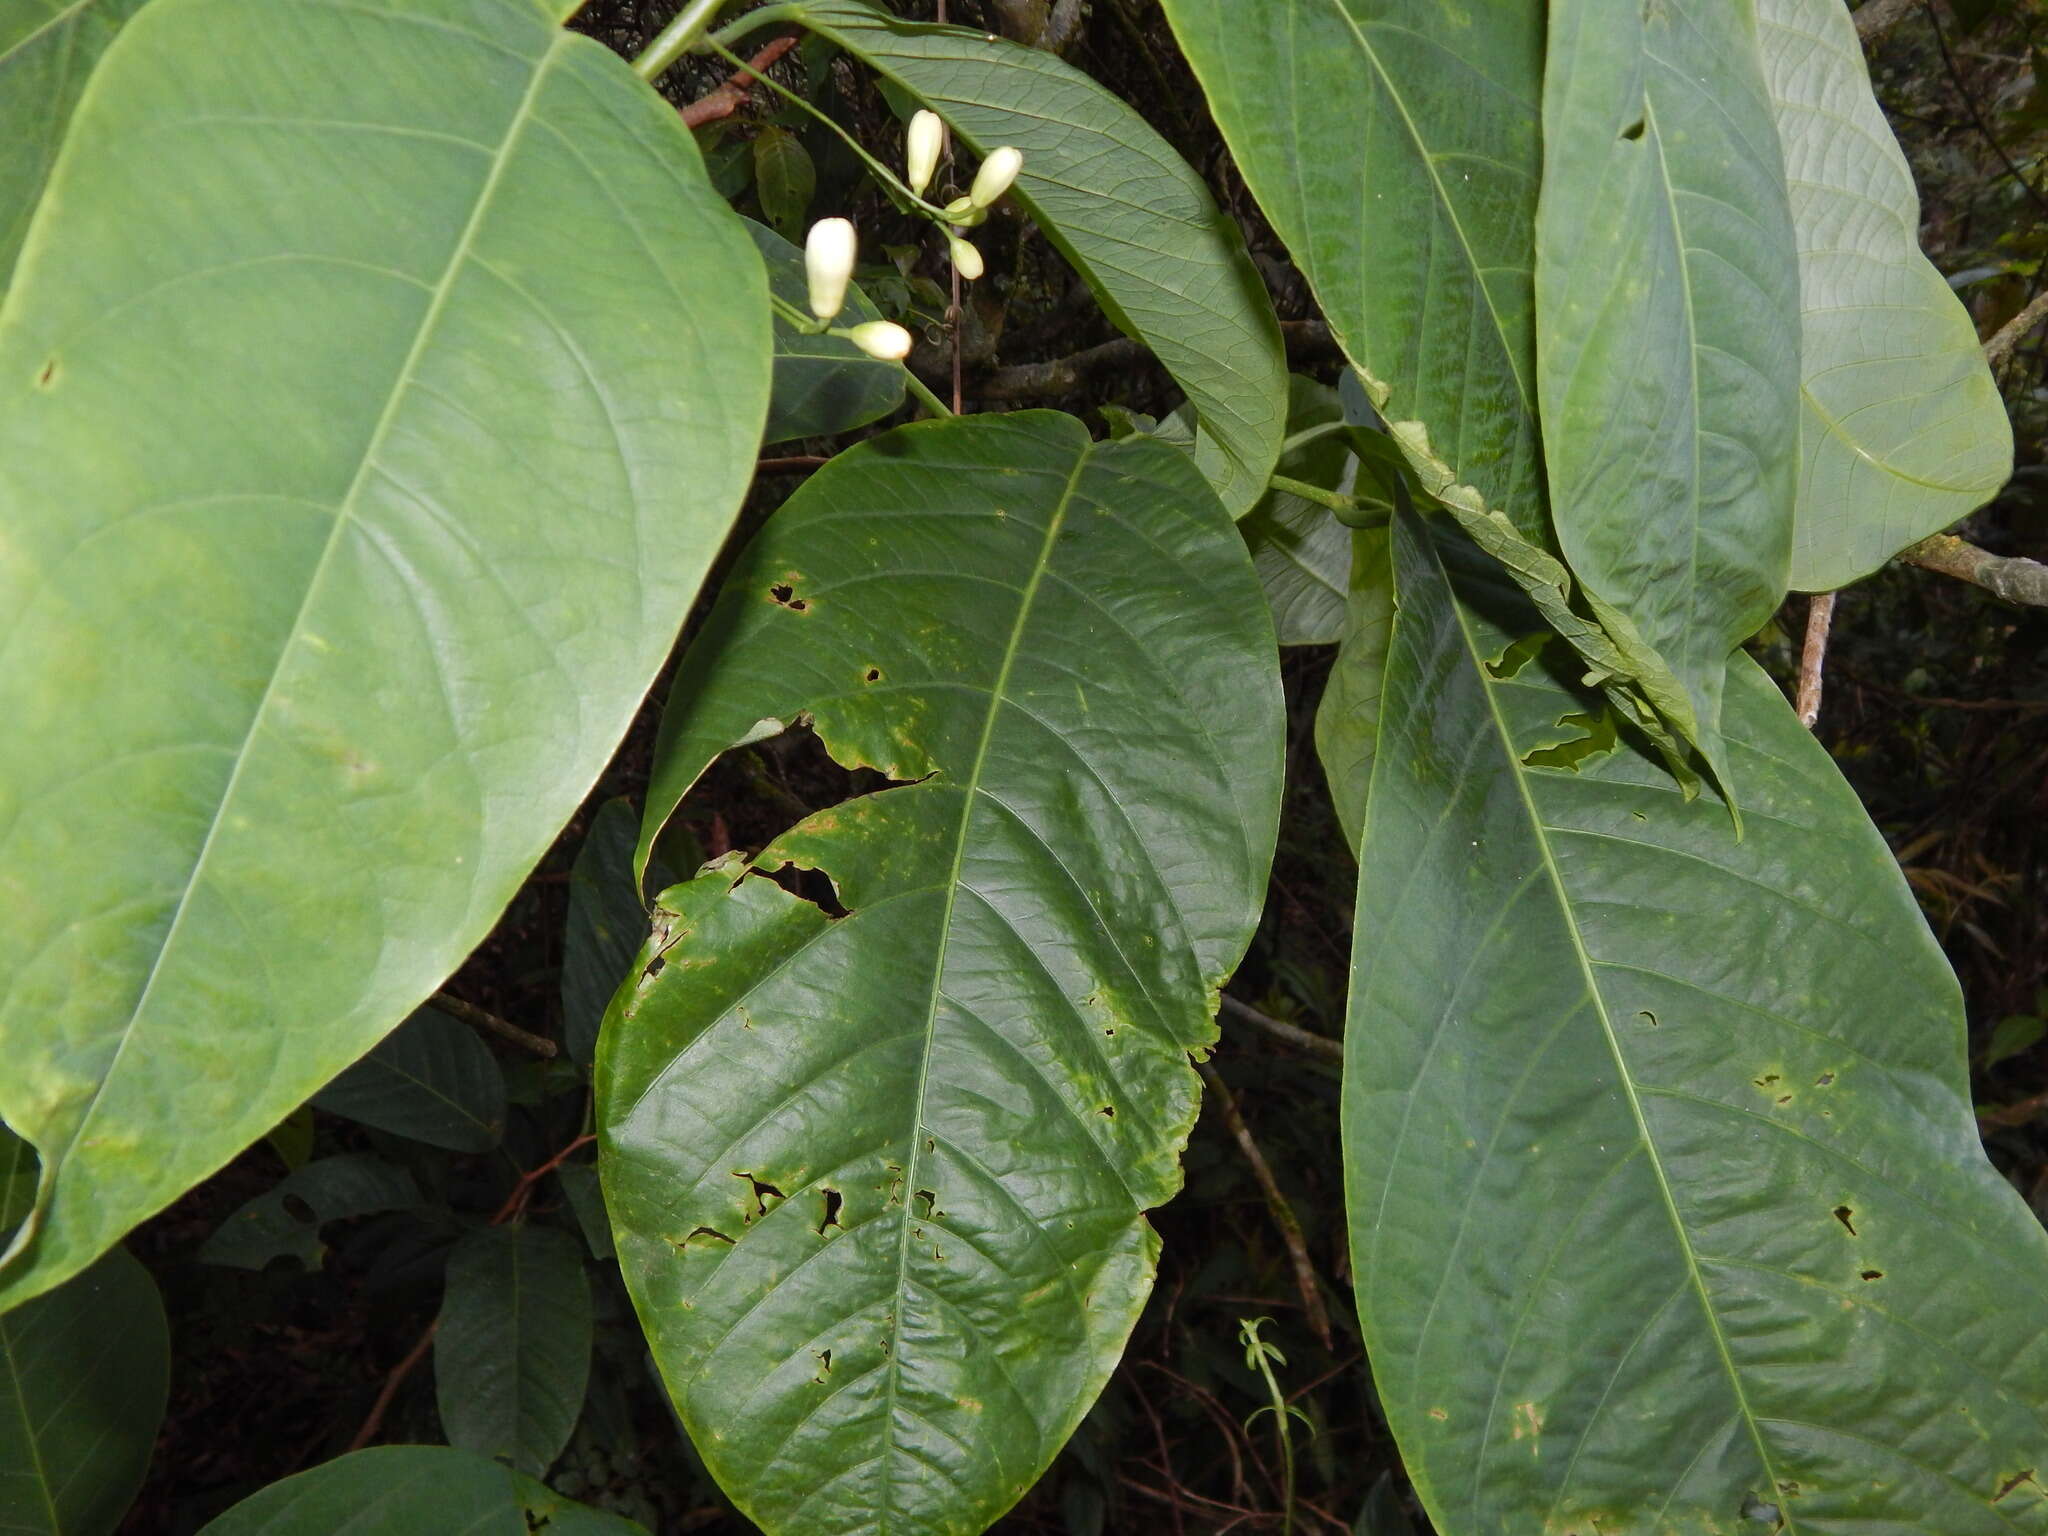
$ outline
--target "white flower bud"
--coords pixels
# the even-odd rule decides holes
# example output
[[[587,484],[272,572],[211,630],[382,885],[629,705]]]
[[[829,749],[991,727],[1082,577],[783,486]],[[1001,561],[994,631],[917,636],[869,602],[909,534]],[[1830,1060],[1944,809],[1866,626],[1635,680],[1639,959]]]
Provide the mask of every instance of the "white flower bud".
[[[833,319],[842,310],[856,260],[857,236],[852,224],[844,218],[829,218],[816,222],[810,230],[806,246],[806,266],[811,310],[821,320]]]
[[[969,197],[963,196],[946,205],[942,212],[946,221],[957,226],[972,227],[985,222],[987,217],[986,210],[975,205]]]
[[[971,282],[981,278],[985,270],[982,256],[973,244],[954,235],[948,235],[948,241],[951,260],[963,279]]]
[[[842,333],[866,354],[882,361],[901,361],[908,356],[912,346],[912,335],[902,326],[890,321],[870,321],[854,327]]]
[[[1017,148],[1004,146],[991,152],[979,169],[969,194],[973,206],[984,209],[992,206],[1011,188],[1021,169],[1024,157]]]
[[[921,196],[935,175],[943,144],[944,127],[940,118],[930,111],[921,109],[914,114],[907,131],[907,183],[912,193]]]

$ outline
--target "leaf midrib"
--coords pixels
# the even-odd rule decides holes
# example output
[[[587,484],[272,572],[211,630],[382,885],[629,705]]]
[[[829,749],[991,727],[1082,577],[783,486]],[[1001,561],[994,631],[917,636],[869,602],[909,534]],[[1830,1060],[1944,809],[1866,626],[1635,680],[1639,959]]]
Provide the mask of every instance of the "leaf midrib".
[[[925,1113],[942,985],[968,840],[967,834],[978,800],[980,782],[1003,706],[1009,679],[1031,617],[1039,585],[1049,566],[1071,502],[1095,448],[1092,443],[1082,446],[1048,520],[1040,552],[1023,590],[1001,664],[992,683],[982,731],[964,783],[952,861],[946,882],[937,949],[932,961],[930,990],[902,1188],[907,1198],[898,1215],[899,1234],[882,1427],[884,1450],[879,1528],[887,1532],[893,1508],[895,1454],[894,1417],[902,1368],[903,1296],[909,1279],[910,1201],[914,1200],[923,1152]]]
[[[50,1484],[48,1470],[43,1458],[41,1440],[31,1416],[13,1341],[14,1333],[5,1316],[0,1316],[0,1356],[4,1356],[8,1375],[24,1432],[34,1471],[37,1489],[42,1494],[49,1517],[49,1532],[61,1532],[62,1524]]]
[[[477,235],[524,132],[535,119],[534,104],[569,34],[561,33],[532,62],[531,79],[510,120],[490,168],[476,194],[471,214],[457,240],[380,414],[364,446],[354,478],[337,505],[329,536],[306,584],[306,593],[274,663],[188,878],[119,1041],[62,1151],[52,1151],[44,1165],[37,1213],[46,1208],[59,1171],[92,1122],[139,1026],[209,861],[257,735],[269,713],[279,679],[296,646],[345,530],[355,522],[355,505],[403,400],[409,396],[415,370],[438,328],[446,303],[473,251]]]
[[[1458,625],[1468,661],[1472,667],[1542,862],[1543,876],[1555,895],[1557,907],[1571,940],[1572,953],[1617,1073],[1617,1078],[1678,1245],[1742,1421],[1748,1431],[1768,1486],[1763,1492],[1775,1497],[1779,1478],[1703,1277],[1696,1253],[1675,1198],[1659,1147],[1651,1134],[1632,1072],[1620,1042],[1569,892],[1508,724],[1501,712],[1494,685],[1485,676],[1484,655],[1448,575],[1433,549],[1429,555]],[[1781,1503],[1783,1533],[1794,1536],[1800,1527]]]

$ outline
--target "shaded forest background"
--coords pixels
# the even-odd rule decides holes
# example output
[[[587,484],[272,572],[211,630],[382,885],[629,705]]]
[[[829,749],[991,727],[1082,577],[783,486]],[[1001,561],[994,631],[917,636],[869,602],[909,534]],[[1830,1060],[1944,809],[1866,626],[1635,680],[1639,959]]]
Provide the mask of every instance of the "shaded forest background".
[[[998,1530],[1083,1536],[1143,1528],[1186,1536],[1282,1528],[1281,1451],[1265,1385],[1245,1364],[1239,1322],[1264,1316],[1296,1423],[1298,1530],[1419,1534],[1349,1314],[1334,1068],[1323,1052],[1251,1017],[1340,1037],[1355,870],[1327,804],[1310,730],[1330,656],[1313,647],[1288,653],[1290,797],[1265,922],[1230,992],[1209,1100],[1186,1159],[1187,1192],[1153,1218],[1165,1241],[1158,1288],[1113,1383],[1051,1473]],[[1924,569],[1894,566],[1840,597],[1818,733],[1874,814],[1960,975],[1968,1002],[1975,1096],[1992,1158],[2048,1219],[2048,609],[2022,609]],[[436,1311],[447,1244],[581,1132],[587,1092],[575,1068],[496,1040],[514,1093],[505,1147],[483,1156],[411,1152],[429,1207],[329,1226],[323,1264],[252,1272],[200,1263],[196,1250],[222,1220],[310,1153],[388,1147],[349,1122],[317,1113],[256,1147],[130,1242],[163,1284],[176,1349],[171,1403],[150,1480],[124,1529],[136,1536],[188,1533],[256,1487],[339,1454],[357,1438]],[[1875,0],[1866,23],[1877,90],[1912,163],[1924,200],[1922,240],[1989,336],[2048,286],[2048,10],[2037,0]],[[969,410],[1051,404],[1095,418],[1104,405],[1161,415],[1177,403],[1163,372],[1114,332],[1060,257],[1013,212],[978,232],[990,270],[963,303],[957,328],[961,391]],[[863,230],[867,289],[920,336],[913,363],[942,394],[952,387],[954,339],[943,262],[867,184],[838,140],[764,89],[722,97],[697,131],[716,179],[748,212],[796,237],[810,217],[848,213]],[[1202,172],[1242,225],[1283,317],[1296,370],[1332,382],[1340,365],[1302,281],[1232,170],[1154,0],[950,0],[950,19],[1055,49],[1129,101]],[[655,1383],[613,1266],[603,1266],[597,1360],[582,1424],[550,1480],[564,1493],[639,1519],[656,1533],[748,1531],[697,1466]],[[602,803],[641,794],[663,682],[607,778],[446,993],[543,1037],[561,1034],[560,971],[572,865]],[[728,756],[687,804],[671,863],[764,842],[809,809],[841,799],[847,778],[800,741]],[[2013,484],[1962,531],[1991,551],[2048,560],[2048,348],[2039,332],[2016,347],[2000,373],[2019,448]],[[771,74],[891,157],[901,144],[892,106],[846,61],[810,42],[779,57]],[[592,0],[575,25],[631,55],[670,17],[675,0]],[[399,1378],[372,1432],[378,1441],[439,1441],[430,1368]],[[835,442],[775,447],[733,541],[737,545]],[[1794,598],[1756,644],[1761,658],[1790,686],[1807,602]],[[726,84],[728,66],[690,62],[664,83],[680,108]],[[568,1185],[538,1183],[531,1214],[578,1230]],[[1291,1219],[1315,1278],[1320,1327],[1284,1236]],[[936,0],[911,0],[899,12],[931,17]]]

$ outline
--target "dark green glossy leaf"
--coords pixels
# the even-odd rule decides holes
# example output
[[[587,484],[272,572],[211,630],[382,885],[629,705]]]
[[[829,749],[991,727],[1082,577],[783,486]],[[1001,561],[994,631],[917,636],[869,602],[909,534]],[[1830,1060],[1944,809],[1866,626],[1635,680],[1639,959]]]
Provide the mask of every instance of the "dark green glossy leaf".
[[[506,1110],[506,1086],[495,1057],[471,1028],[428,1006],[419,1010],[366,1056],[327,1085],[311,1101],[317,1108],[399,1136],[455,1151],[480,1152],[495,1146],[503,1134]]]
[[[1598,682],[1615,682],[1615,704],[1659,740],[1675,773],[1692,782],[1677,743],[1656,712],[1684,700],[1662,661],[1575,610],[1571,575],[1556,555],[1545,500],[1538,432],[1532,261],[1539,182],[1545,6],[1534,0],[1269,0],[1252,26],[1237,0],[1164,0],[1165,9],[1247,183],[1314,288],[1325,315],[1422,485],[1524,587]]]
[[[621,975],[646,934],[647,909],[634,876],[634,852],[640,822],[628,799],[614,798],[600,807],[572,866],[560,985],[564,1042],[571,1057],[586,1064],[592,1059],[603,1015]]]
[[[1535,284],[1543,444],[1558,542],[1590,605],[1646,678],[1668,669],[1679,688],[1651,688],[1653,702],[1727,782],[1719,742],[1720,699],[1730,651],[1772,616],[1787,587],[1797,473],[1800,281],[1782,156],[1772,124],[1752,6],[1720,0],[1668,0],[1616,7],[1610,0],[1551,0],[1543,119],[1546,150],[1536,240]]]
[[[731,853],[657,902],[655,932],[607,1019],[598,1065],[601,1167],[625,1276],[684,1422],[721,1485],[770,1533],[976,1532],[1010,1505],[1045,1467],[1107,1379],[1148,1291],[1158,1244],[1142,1212],[1173,1195],[1199,1086],[1186,1055],[1213,1040],[1216,990],[1240,957],[1261,905],[1279,800],[1281,716],[1273,635],[1241,537],[1185,452],[1145,438],[1095,444],[1072,417],[1029,412],[917,424],[862,444],[810,479],[745,553],[679,674],[655,768],[650,828],[719,752],[782,721],[808,719],[835,758],[908,781],[811,816],[751,859]],[[768,876],[821,870],[849,915],[834,917]]]
[[[543,1476],[569,1440],[582,1409],[592,1356],[592,1305],[582,1245],[566,1231],[524,1224],[486,1228],[464,1237],[449,1256],[444,1297],[434,1344],[436,1391],[443,1428],[451,1445],[495,1458],[528,1475]]]
[[[1351,555],[1350,532],[1323,505],[1274,489],[1261,498],[1240,523],[1273,614],[1277,637],[1282,645],[1332,643],[1342,634]],[[1343,424],[1346,415],[1335,389],[1302,376],[1290,378],[1289,447],[1275,468],[1278,474],[1335,492],[1348,493],[1356,473],[1353,456],[1341,434],[1314,435],[1317,430]]]
[[[1150,347],[1192,402],[1203,426],[1196,459],[1232,513],[1241,514],[1262,495],[1284,435],[1287,394],[1284,348],[1269,299],[1236,225],[1216,204],[1201,177],[1125,103],[1051,54],[972,31],[901,22],[858,0],[802,0],[761,14],[792,17],[833,39],[941,115],[976,155],[1006,144],[1022,149],[1026,161],[1013,195],[1086,280],[1115,324]]]
[[[1343,625],[1314,723],[1315,744],[1346,846],[1356,854],[1361,836],[1379,729],[1379,710],[1388,642],[1394,615],[1394,597],[1389,560],[1389,535],[1385,529],[1346,530],[1352,552]]]
[[[2013,1479],[2039,1462],[2048,1408],[2041,1334],[2025,1298],[2048,1291],[2048,1235],[1981,1155],[1967,1091],[1959,991],[1881,836],[1773,684],[1744,657],[1731,668],[1723,729],[1748,814],[1740,839],[1717,805],[1682,800],[1659,769],[1624,742],[1569,769],[1530,765],[1588,732],[1595,697],[1557,680],[1549,653],[1516,644],[1536,616],[1493,583],[1455,599],[1428,534],[1406,517],[1395,525],[1397,608],[1361,867],[1343,1109],[1348,1198],[1358,1301],[1380,1397],[1418,1491],[1442,1536],[1574,1531],[1741,1532],[1769,1506],[1793,1536],[1878,1530],[1968,1536],[2043,1528],[2048,1502]]]
[[[395,1446],[358,1451],[264,1488],[206,1526],[200,1536],[536,1536],[648,1536],[637,1523],[566,1500],[538,1482],[469,1452],[442,1447]]]
[[[74,109],[97,60],[120,27],[139,9],[144,0],[0,0],[0,295],[4,295],[12,269]]]
[[[774,383],[765,440],[770,443],[842,432],[886,416],[901,405],[905,391],[903,366],[873,358],[842,337],[806,334],[778,315],[774,321]],[[802,250],[764,226],[749,220],[746,225],[766,263],[771,290],[801,311],[808,314],[808,288]],[[839,325],[848,326],[881,318],[881,313],[858,285],[851,285]],[[607,980],[616,983],[617,970]]]
[[[152,0],[110,47],[85,97],[0,315],[0,719],[0,1057],[0,1112],[42,1152],[44,1189],[33,1240],[0,1271],[0,1307],[53,1286],[272,1126],[406,1016],[480,940],[607,761],[667,651],[747,483],[768,392],[768,323],[758,256],[704,176],[676,113],[599,44],[561,31],[539,0],[414,0],[397,10],[335,0]]]
[[[148,1468],[167,1398],[170,1366],[167,1325],[155,1283],[139,1262],[118,1249],[69,1282],[0,1318],[0,1531],[23,1536],[105,1536],[117,1529]]]
[[[1919,247],[1920,209],[1910,170],[1875,99],[1853,21],[1837,0],[1756,0],[1764,61],[1786,165],[1800,254],[1802,341],[1799,489],[1790,581],[1800,590],[1830,590],[1865,576],[1904,547],[1960,519],[1993,496],[2012,471],[2012,430],[1967,310]]]
[[[319,1232],[327,1222],[413,1207],[421,1201],[411,1173],[374,1157],[361,1154],[342,1154],[308,1163],[232,1214],[201,1248],[199,1257],[206,1262],[261,1271],[278,1258],[293,1257],[307,1270],[319,1269],[326,1253]]]
[[[816,170],[811,157],[799,139],[787,129],[772,125],[763,128],[753,140],[752,150],[756,191],[765,217],[787,238],[801,233],[816,189]]]

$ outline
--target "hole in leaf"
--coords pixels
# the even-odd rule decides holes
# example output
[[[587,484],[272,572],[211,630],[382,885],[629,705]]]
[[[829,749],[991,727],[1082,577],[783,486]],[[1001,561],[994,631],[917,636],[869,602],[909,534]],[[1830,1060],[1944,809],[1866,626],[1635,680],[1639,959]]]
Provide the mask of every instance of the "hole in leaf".
[[[298,1194],[286,1193],[281,1200],[281,1206],[292,1219],[302,1224],[313,1225],[317,1223],[317,1212]]]
[[[700,1224],[679,1243],[672,1241],[672,1245],[680,1251],[686,1250],[693,1244],[700,1240],[734,1246],[736,1240],[717,1230]]]
[[[1853,1222],[1853,1209],[1845,1204],[1834,1207],[1832,1214],[1843,1226],[1852,1237],[1858,1234]]]
[[[839,899],[835,882],[821,870],[803,869],[793,865],[785,865],[774,871],[753,871],[763,878],[771,880],[793,895],[815,906],[829,919],[836,921],[849,915],[849,910]]]
[[[932,1219],[936,1213],[935,1203],[936,1199],[935,1192],[928,1189],[920,1189],[914,1192],[913,1200],[923,1204],[923,1209],[920,1214],[923,1219]]]
[[[52,383],[57,371],[57,361],[53,356],[47,362],[39,374],[36,382],[39,388],[48,388]]]
[[[793,586],[785,582],[773,585],[769,590],[769,595],[773,601],[791,611],[800,613],[807,611],[808,605],[806,601],[795,596]]]
[[[821,1236],[829,1229],[837,1228],[843,1230],[839,1221],[839,1215],[843,1202],[841,1192],[825,1186],[821,1191],[823,1199],[823,1215],[817,1231]]]
[[[1509,680],[1518,675],[1527,665],[1538,657],[1550,638],[1548,631],[1526,636],[1511,643],[1499,657],[1485,664],[1488,673],[1497,680]]]
[[[1782,1515],[1778,1505],[1761,1500],[1753,1492],[1745,1495],[1740,1511],[1741,1519],[1770,1527],[1775,1530],[1782,1527]]]
[[[1873,1268],[1866,1268],[1859,1272],[1861,1279],[1867,1282],[1878,1280],[1884,1278],[1884,1271]]]
[[[1767,1088],[1780,1081],[1780,1075],[1775,1073],[1767,1073],[1760,1078],[1753,1080],[1757,1087]]]
[[[865,670],[864,681],[871,684],[880,681],[884,675],[879,668],[871,666]]]
[[[782,1191],[773,1184],[760,1179],[750,1172],[736,1170],[734,1176],[748,1181],[757,1208],[749,1220],[756,1216],[765,1216],[773,1207],[767,1202],[771,1199],[779,1203],[785,1198]]]
[[[820,1370],[814,1381],[822,1384],[831,1371],[832,1363],[832,1350],[828,1348],[821,1351],[814,1352],[814,1356],[820,1363]]]
[[[2035,1468],[2027,1468],[2004,1480],[1992,1499],[1991,1503],[1997,1503],[2009,1495],[2023,1484],[2034,1480]]]
[[[651,980],[659,976],[665,968],[667,962],[662,955],[657,954],[644,969],[643,974],[644,978]]]
[[[1641,1010],[1637,1016],[1646,1021],[1652,1027],[1659,1027],[1661,1021],[1653,1012],[1646,1010]]]
[[[1598,715],[1577,713],[1563,715],[1556,723],[1561,727],[1572,727],[1584,733],[1578,738],[1525,753],[1521,760],[1527,766],[1556,768],[1576,771],[1581,764],[1615,750],[1618,744],[1618,734],[1611,712],[1605,711]]]
[[[1114,1119],[1115,1115],[1115,1108],[1111,1105],[1103,1105],[1100,1110],[1099,1113],[1105,1117]]]
[[[1816,1087],[1826,1087],[1832,1085],[1835,1080],[1835,1073],[1828,1071],[1821,1074],[1816,1080]]]
[[[1646,128],[1646,119],[1639,117],[1622,131],[1620,138],[1624,141],[1638,141],[1643,138]]]

